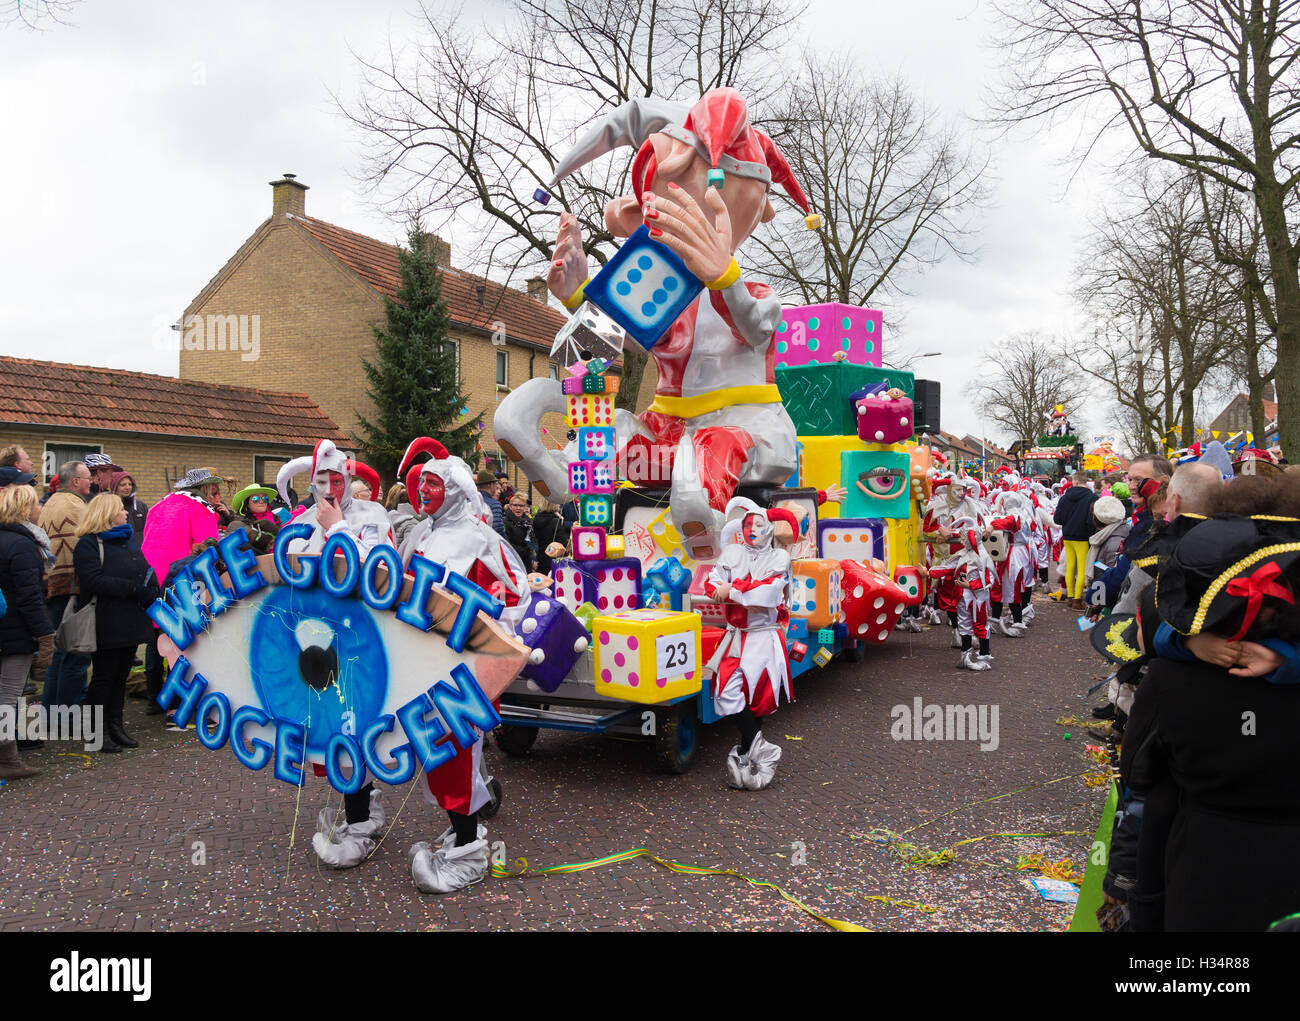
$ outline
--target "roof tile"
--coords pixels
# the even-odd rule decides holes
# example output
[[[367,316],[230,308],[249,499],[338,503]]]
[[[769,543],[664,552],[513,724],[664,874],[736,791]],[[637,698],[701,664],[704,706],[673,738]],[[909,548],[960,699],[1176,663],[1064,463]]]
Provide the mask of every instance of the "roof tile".
[[[311,446],[323,437],[350,444],[348,436],[307,396],[201,382],[144,373],[0,356],[0,372],[7,383],[0,391],[0,421],[25,424],[56,425],[89,430],[129,431],[223,439],[266,440],[273,437],[278,443]]]

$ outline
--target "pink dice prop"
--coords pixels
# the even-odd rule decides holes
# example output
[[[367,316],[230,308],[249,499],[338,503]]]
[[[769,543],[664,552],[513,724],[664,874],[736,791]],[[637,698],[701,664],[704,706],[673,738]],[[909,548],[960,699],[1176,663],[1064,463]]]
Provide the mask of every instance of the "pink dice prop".
[[[865,442],[883,444],[895,444],[911,439],[913,432],[913,401],[896,389],[875,395],[854,395],[853,400],[859,438]]]
[[[784,309],[775,337],[775,360],[777,365],[800,366],[811,364],[828,364],[841,358],[851,364],[881,367],[883,343],[882,331],[883,317],[880,311],[838,303],[825,303]]]

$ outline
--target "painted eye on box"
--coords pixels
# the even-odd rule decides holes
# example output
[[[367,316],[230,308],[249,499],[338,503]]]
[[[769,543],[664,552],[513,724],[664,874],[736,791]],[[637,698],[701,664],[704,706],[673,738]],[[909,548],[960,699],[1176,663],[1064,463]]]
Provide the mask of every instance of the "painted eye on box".
[[[886,500],[897,496],[907,485],[906,475],[902,470],[883,467],[877,467],[861,473],[858,478],[858,487],[865,495],[877,499]]]
[[[303,725],[306,730],[306,750],[324,754],[332,733],[361,734],[380,714],[388,688],[388,660],[381,635],[367,607],[355,600],[340,599],[320,590],[279,587],[262,602],[252,625],[249,646],[252,681],[265,711],[271,716]]]

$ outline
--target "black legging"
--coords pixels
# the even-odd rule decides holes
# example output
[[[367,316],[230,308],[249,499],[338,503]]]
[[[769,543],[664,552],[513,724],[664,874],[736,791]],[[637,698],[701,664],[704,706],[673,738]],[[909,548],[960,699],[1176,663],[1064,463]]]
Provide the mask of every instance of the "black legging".
[[[348,824],[364,822],[370,818],[370,798],[374,783],[368,783],[359,792],[344,795],[345,818]],[[477,840],[478,812],[467,815],[449,811],[448,815],[455,835],[457,847],[463,847]]]
[[[727,718],[738,727],[740,737],[739,746],[739,754],[743,756],[747,754],[751,747],[754,739],[762,728],[759,721],[748,707],[740,712]]]

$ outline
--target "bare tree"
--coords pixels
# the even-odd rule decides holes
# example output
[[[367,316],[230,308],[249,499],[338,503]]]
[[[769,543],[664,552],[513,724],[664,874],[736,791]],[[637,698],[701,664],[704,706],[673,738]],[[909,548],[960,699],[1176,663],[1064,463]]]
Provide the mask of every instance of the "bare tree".
[[[603,206],[628,188],[631,151],[595,162],[557,187],[549,206],[532,200],[579,129],[595,116],[634,97],[648,96],[693,101],[710,88],[732,84],[760,107],[781,80],[774,56],[802,11],[796,0],[616,0],[598,5],[571,0],[513,0],[515,16],[506,28],[490,28],[422,7],[419,43],[403,48],[390,40],[389,51],[377,60],[359,59],[361,89],[356,101],[338,101],[343,112],[361,131],[365,180],[386,192],[391,209],[405,217],[416,212],[434,229],[477,209],[475,258],[510,277],[521,267],[549,260],[561,211],[570,210],[578,219],[588,256],[603,266],[615,241],[604,223]],[[628,345],[619,405],[635,403],[646,358],[636,345]]]
[[[971,259],[974,218],[985,196],[980,182],[989,162],[962,143],[955,128],[941,123],[935,111],[924,106],[901,79],[873,81],[850,56],[811,49],[804,53],[800,73],[790,80],[764,124],[786,156],[823,223],[821,231],[805,231],[801,212],[790,202],[783,203],[774,230],[754,240],[763,257],[754,266],[781,289],[808,304],[832,301],[858,305],[879,304],[886,293],[904,293],[906,279],[949,255]]]
[[[1258,210],[1248,197],[1198,176],[1198,184],[1207,235],[1217,260],[1227,268],[1235,283],[1240,316],[1230,316],[1225,324],[1228,334],[1228,356],[1223,367],[1231,384],[1228,395],[1235,393],[1239,383],[1244,383],[1249,403],[1253,433],[1262,443],[1269,423],[1264,408],[1264,388],[1274,380],[1277,368],[1276,349],[1277,318],[1263,247],[1263,232]]]
[[[79,4],[80,0],[4,0],[0,5],[0,24],[18,24],[30,30],[42,30],[44,22],[49,21],[59,25],[69,25],[68,17],[71,11]]]
[[[1100,130],[1122,125],[1146,156],[1170,162],[1253,197],[1268,257],[1277,323],[1279,422],[1284,451],[1300,458],[1300,249],[1293,240],[1288,208],[1300,178],[1300,44],[1300,7],[1290,0],[1001,0],[996,5],[1006,27],[1001,40],[1007,51],[1007,86],[994,117],[1005,123],[1054,116],[1079,106],[1105,109]]]
[[[1226,358],[1231,323],[1239,307],[1239,291],[1214,255],[1202,211],[1195,174],[1149,172],[1135,179],[1130,196],[1117,190],[1080,261],[1078,298],[1100,323],[1092,341],[1071,345],[1068,355],[1076,365],[1111,389],[1117,404],[1131,411],[1143,434],[1194,436],[1197,393]]]
[[[984,357],[980,375],[970,383],[970,396],[983,407],[986,416],[1017,438],[1031,443],[1046,432],[1054,405],[1064,405],[1067,414],[1075,418],[1081,406],[1084,388],[1081,373],[1064,355],[1062,340],[1032,330],[1015,335],[998,345]]]

